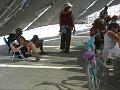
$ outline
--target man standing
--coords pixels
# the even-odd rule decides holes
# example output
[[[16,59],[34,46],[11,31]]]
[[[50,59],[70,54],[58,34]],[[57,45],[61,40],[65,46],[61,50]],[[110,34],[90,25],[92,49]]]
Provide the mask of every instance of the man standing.
[[[108,6],[104,6],[104,8],[100,13],[99,17],[104,17],[105,19],[108,15],[108,13],[107,9],[108,11]]]
[[[61,53],[69,53],[70,44],[71,38],[71,33],[72,31],[75,32],[75,30],[73,16],[71,9],[72,6],[74,6],[69,3],[67,3],[64,5],[64,9],[61,11],[59,21],[60,27],[61,41],[60,47],[61,51]]]

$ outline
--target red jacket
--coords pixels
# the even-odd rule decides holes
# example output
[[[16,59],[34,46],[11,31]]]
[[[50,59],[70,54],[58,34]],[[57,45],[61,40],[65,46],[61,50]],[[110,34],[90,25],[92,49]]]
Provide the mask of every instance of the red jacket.
[[[63,10],[62,12],[61,10],[60,17],[60,21],[59,22],[60,26],[64,25],[68,25],[68,27],[73,28],[74,26],[74,22],[73,18],[72,11],[67,11]]]

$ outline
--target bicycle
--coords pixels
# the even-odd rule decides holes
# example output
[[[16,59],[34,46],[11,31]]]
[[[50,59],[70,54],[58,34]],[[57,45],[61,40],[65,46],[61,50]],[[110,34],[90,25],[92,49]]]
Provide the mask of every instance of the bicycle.
[[[99,86],[101,87],[103,85],[107,84],[109,80],[109,70],[106,65],[103,61],[104,60],[99,59],[96,55],[96,66],[98,74]]]
[[[89,90],[93,90],[100,89],[103,83],[106,83],[108,80],[109,75],[109,71],[106,66],[102,61],[102,60],[99,59],[96,55],[94,47],[94,37],[98,35],[96,35],[92,38],[90,39],[92,40],[87,40],[89,41],[85,43],[84,46],[87,50],[84,54],[83,56],[86,60],[86,69],[88,77]]]
[[[95,53],[95,51],[89,50],[88,51],[84,53],[84,57],[86,58],[86,68],[88,79],[89,90],[96,90],[96,88],[99,89],[100,88],[99,85],[98,72],[97,68],[96,67]]]

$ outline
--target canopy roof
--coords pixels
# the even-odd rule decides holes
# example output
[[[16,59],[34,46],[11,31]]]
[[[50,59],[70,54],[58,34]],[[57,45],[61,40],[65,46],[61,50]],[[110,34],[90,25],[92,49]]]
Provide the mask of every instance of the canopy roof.
[[[30,26],[25,29],[28,30],[34,28],[35,28],[46,25],[57,24],[59,23],[59,15],[60,11],[63,7],[64,3],[68,2],[68,1],[73,5],[74,5],[72,9],[75,17],[76,23],[80,23],[80,20],[85,18],[88,15],[98,10],[102,9],[105,5],[109,4],[109,6],[120,4],[120,0],[0,0],[0,36],[6,35],[15,30],[17,27],[24,28],[28,25]],[[30,22],[34,21],[33,22],[33,23]]]

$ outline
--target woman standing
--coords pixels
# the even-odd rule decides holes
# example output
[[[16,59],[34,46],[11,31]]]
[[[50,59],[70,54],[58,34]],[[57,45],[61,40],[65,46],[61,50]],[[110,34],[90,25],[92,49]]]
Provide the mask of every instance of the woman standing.
[[[119,30],[119,25],[116,23],[111,23],[110,25],[109,23],[108,30],[105,34],[104,37],[104,43],[103,56],[106,61],[107,56],[108,58],[109,51],[113,49],[116,45],[118,42],[119,48],[120,46],[120,38],[117,33],[118,28]]]

